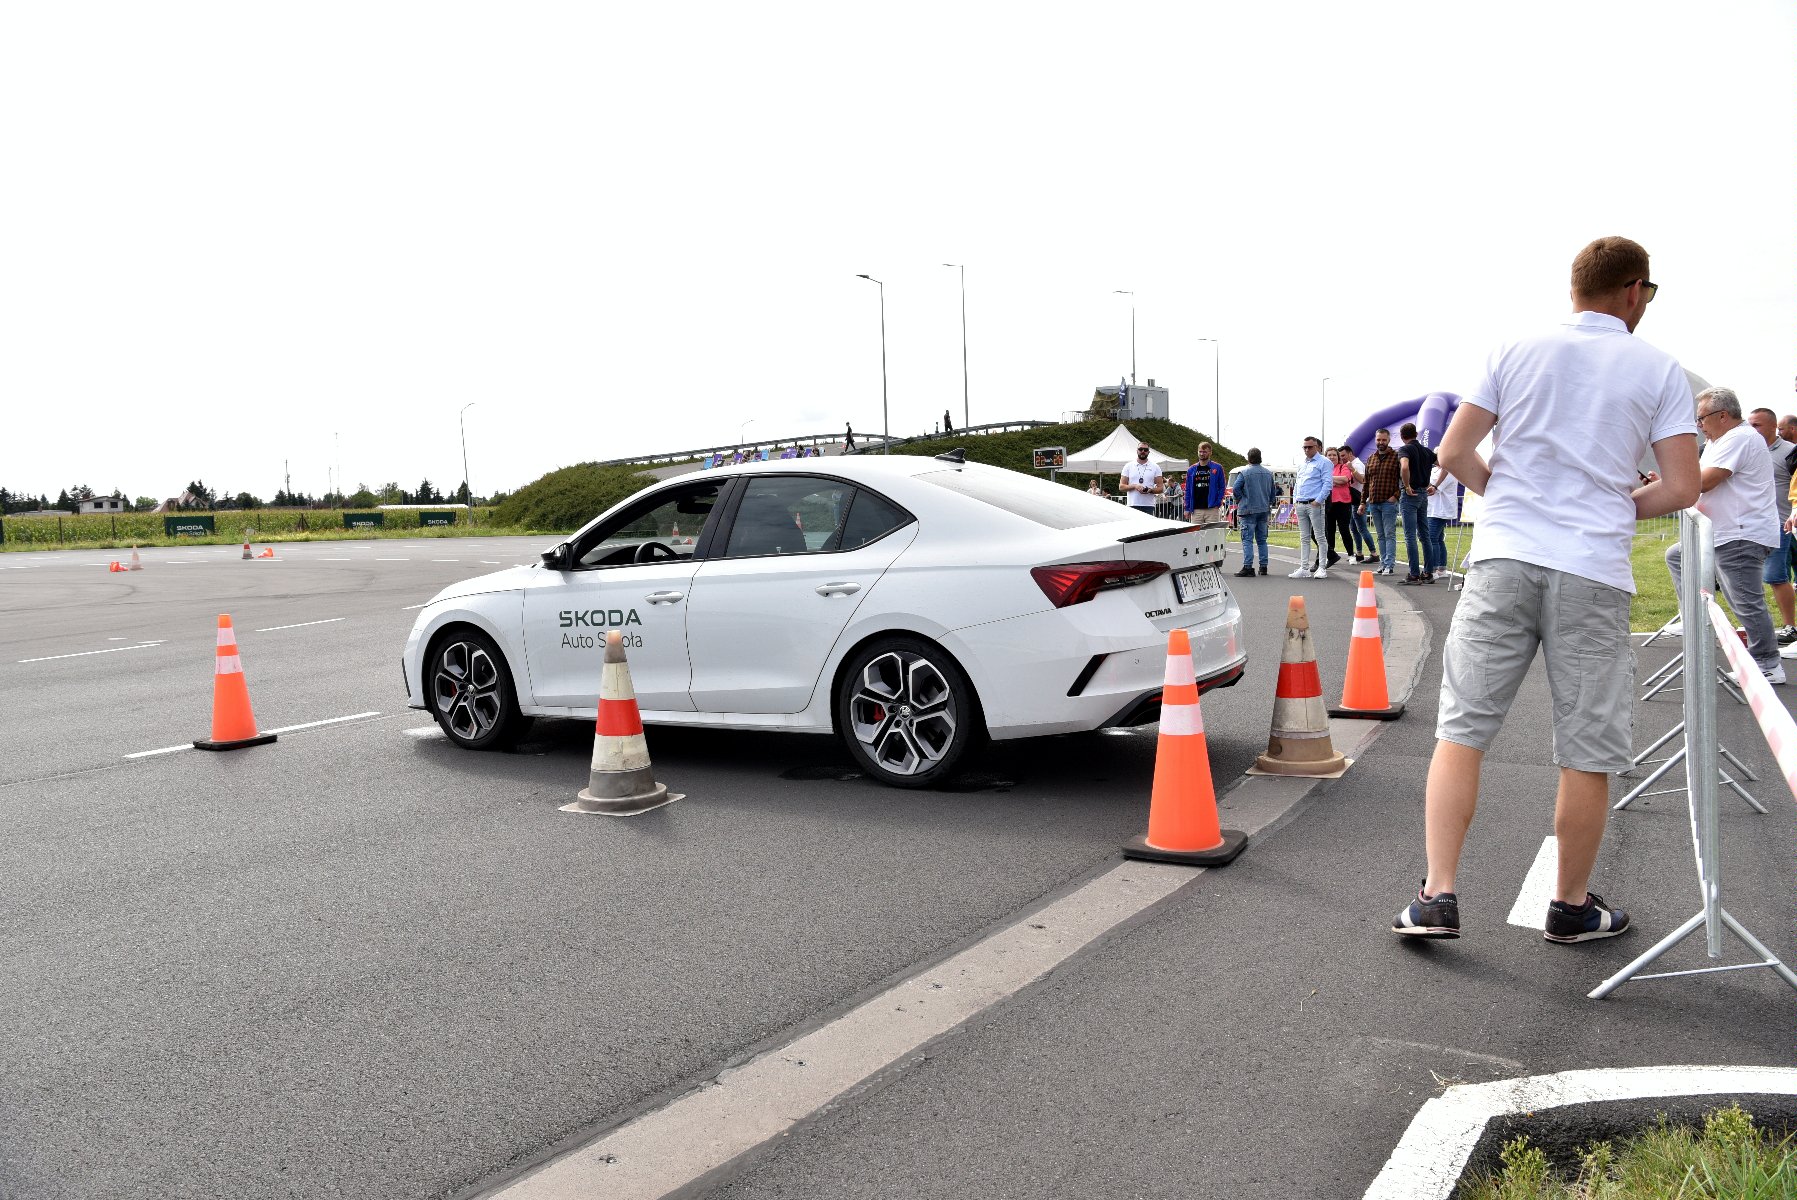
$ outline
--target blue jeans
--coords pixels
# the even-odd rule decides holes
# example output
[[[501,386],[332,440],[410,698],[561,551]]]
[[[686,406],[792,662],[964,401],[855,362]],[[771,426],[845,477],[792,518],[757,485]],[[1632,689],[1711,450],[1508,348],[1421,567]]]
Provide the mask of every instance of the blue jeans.
[[[1448,559],[1445,536],[1445,529],[1450,522],[1449,518],[1430,516],[1428,520],[1428,542],[1429,554],[1427,571],[1432,574],[1443,572],[1447,569]]]
[[[1237,513],[1244,567],[1253,564],[1256,551],[1258,552],[1258,565],[1265,569],[1269,563],[1268,540],[1269,512],[1263,511],[1258,513],[1242,512]]]
[[[1356,506],[1353,515],[1353,523],[1357,533],[1358,553],[1367,556],[1371,556],[1377,552],[1375,540],[1369,526],[1367,515]]]
[[[1415,496],[1401,494],[1398,502],[1405,529],[1405,541],[1408,572],[1411,577],[1418,577],[1426,569],[1419,563],[1419,543],[1426,551],[1427,496],[1420,493]]]
[[[1367,507],[1377,526],[1381,568],[1389,572],[1395,569],[1396,555],[1396,520],[1397,502],[1393,501],[1369,502]]]

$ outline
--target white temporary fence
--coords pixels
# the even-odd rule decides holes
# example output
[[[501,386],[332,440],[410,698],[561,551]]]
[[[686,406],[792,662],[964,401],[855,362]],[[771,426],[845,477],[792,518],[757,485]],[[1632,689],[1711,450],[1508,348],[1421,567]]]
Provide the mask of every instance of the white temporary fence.
[[[1767,967],[1776,971],[1792,987],[1797,989],[1797,975],[1722,906],[1717,783],[1718,748],[1716,687],[1695,684],[1715,678],[1717,643],[1722,647],[1795,797],[1797,794],[1797,727],[1753,662],[1714,600],[1716,562],[1713,532],[1709,520],[1693,509],[1682,514],[1680,525],[1682,563],[1680,603],[1685,620],[1683,641],[1685,753],[1692,835],[1702,901],[1699,912],[1589,994],[1594,1000],[1603,998],[1631,979],[1665,978]],[[1651,974],[1639,972],[1702,925],[1705,929],[1708,958],[1721,958],[1724,927],[1760,957],[1759,961]],[[1704,636],[1706,624],[1717,640]]]

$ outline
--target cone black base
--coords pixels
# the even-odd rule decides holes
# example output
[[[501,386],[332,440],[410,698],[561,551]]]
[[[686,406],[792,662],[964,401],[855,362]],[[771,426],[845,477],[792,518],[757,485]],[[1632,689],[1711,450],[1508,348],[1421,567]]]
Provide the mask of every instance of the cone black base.
[[[1338,705],[1328,707],[1328,715],[1333,718],[1342,718],[1376,720],[1395,720],[1403,714],[1405,706],[1402,702],[1388,708],[1375,710],[1349,708]]]
[[[1207,850],[1182,851],[1161,849],[1147,844],[1145,833],[1123,844],[1122,851],[1126,858],[1199,866],[1219,866],[1229,863],[1244,850],[1248,842],[1248,835],[1241,831],[1221,829],[1222,843],[1217,847]]]
[[[222,742],[207,740],[194,740],[193,746],[199,749],[213,751],[224,751],[276,742],[277,736],[273,734],[265,734],[246,739]]]
[[[559,811],[603,815],[626,816],[637,815],[663,806],[683,798],[683,794],[670,793],[664,785],[657,783],[652,791],[634,796],[617,799],[600,798],[593,795],[590,788],[581,791],[576,802],[561,806]]]

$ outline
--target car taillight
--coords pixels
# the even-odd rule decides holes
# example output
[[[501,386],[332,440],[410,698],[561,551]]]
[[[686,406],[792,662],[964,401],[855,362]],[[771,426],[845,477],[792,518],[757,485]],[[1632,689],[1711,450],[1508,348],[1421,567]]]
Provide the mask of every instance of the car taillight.
[[[1087,601],[1101,591],[1138,585],[1168,572],[1169,566],[1163,562],[1098,561],[1055,565],[1032,568],[1031,574],[1052,604],[1059,609]]]

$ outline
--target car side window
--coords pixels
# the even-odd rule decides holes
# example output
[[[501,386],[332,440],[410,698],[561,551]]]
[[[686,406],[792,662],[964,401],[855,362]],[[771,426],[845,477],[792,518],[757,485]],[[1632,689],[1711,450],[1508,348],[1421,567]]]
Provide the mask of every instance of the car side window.
[[[710,482],[686,486],[652,496],[585,534],[574,548],[573,556],[577,569],[593,569],[686,558],[690,558],[721,493],[723,484]]]
[[[772,555],[812,554],[836,550],[843,518],[855,489],[840,481],[792,476],[762,477],[746,477],[746,490],[735,517],[724,556],[732,558]]]
[[[859,548],[875,541],[911,521],[909,515],[882,497],[865,490],[857,490],[843,526],[840,548],[845,551]]]

